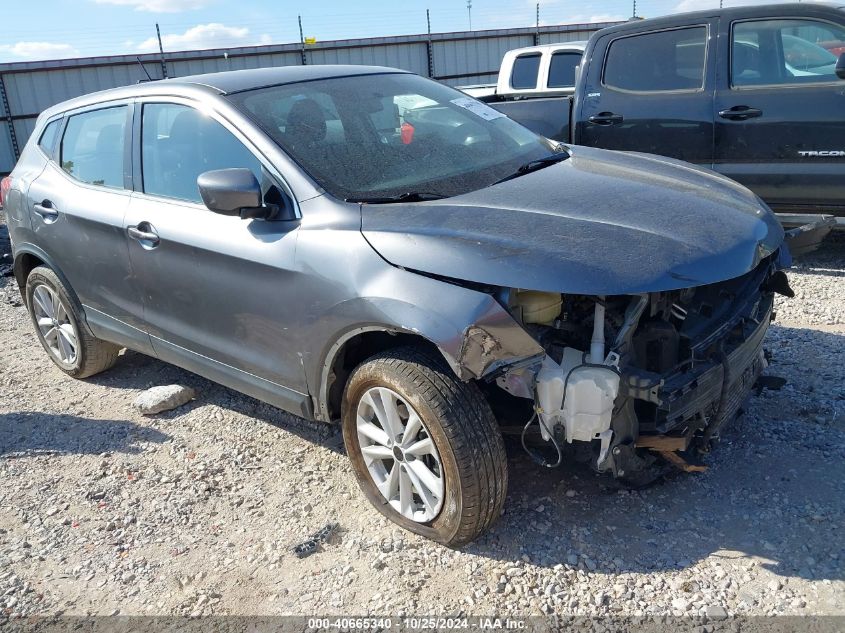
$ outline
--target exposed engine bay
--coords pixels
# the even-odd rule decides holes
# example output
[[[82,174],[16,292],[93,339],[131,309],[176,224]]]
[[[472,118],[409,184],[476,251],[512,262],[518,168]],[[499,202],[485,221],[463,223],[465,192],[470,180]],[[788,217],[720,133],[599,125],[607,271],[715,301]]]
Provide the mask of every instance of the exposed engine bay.
[[[588,451],[593,468],[635,484],[648,481],[655,471],[667,463],[687,471],[703,469],[696,455],[707,451],[724,423],[736,416],[742,404],[769,362],[762,342],[773,315],[773,294],[793,295],[784,273],[778,268],[776,252],[745,275],[724,282],[680,290],[627,296],[582,296],[512,289],[502,298],[511,313],[547,352],[541,363],[512,366],[495,378],[498,386],[514,396],[534,400],[534,415],[522,431],[524,447],[527,428],[536,423],[542,440],[555,447],[557,461],[541,458],[526,446],[536,461],[551,467],[561,463],[567,450]]]

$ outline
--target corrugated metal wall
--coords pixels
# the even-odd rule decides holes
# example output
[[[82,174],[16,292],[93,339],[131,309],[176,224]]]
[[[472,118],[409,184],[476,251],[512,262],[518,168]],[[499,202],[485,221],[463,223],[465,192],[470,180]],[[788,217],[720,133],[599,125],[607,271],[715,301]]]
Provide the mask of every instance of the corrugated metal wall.
[[[542,43],[587,40],[592,33],[610,23],[567,25],[485,31],[462,32],[323,42],[308,46],[304,53],[306,64],[358,64],[396,67],[439,79],[451,85],[495,82],[499,64],[505,52],[512,49]],[[56,103],[90,92],[135,83],[147,78],[144,69],[154,80],[163,77],[159,55],[99,57],[50,61],[0,64],[0,97],[5,90],[5,98],[0,99],[0,175],[10,171],[33,129],[35,119],[42,110]],[[303,52],[299,44],[279,45],[166,53],[168,76],[173,77],[210,72],[274,66],[299,65],[303,63]]]

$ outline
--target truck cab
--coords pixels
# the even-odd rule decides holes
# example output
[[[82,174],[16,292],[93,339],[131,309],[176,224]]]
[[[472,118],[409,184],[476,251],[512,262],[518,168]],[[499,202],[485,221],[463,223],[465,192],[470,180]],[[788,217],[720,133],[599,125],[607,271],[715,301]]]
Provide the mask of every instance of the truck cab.
[[[503,99],[572,95],[575,90],[576,70],[580,64],[587,42],[577,41],[527,47],[511,50],[504,55],[496,84],[466,86],[459,89],[471,96],[488,102]]]
[[[573,104],[572,139],[575,143],[611,149],[653,153],[680,159],[713,169],[749,187],[778,212],[845,212],[845,83],[835,70],[845,47],[845,11],[830,6],[807,4],[784,4],[697,12],[629,23],[599,31],[589,42]]]

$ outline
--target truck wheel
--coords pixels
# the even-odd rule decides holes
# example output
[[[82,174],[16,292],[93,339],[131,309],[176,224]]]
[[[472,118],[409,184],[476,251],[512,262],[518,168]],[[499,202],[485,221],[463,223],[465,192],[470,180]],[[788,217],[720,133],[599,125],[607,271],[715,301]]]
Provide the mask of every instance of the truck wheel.
[[[507,486],[507,462],[502,436],[491,410],[476,385],[459,381],[441,358],[412,347],[391,350],[373,356],[355,369],[346,386],[342,408],[342,421],[345,446],[361,488],[371,503],[390,520],[411,531],[446,545],[459,546],[470,542],[491,526],[501,513]]]
[[[39,340],[51,359],[63,372],[75,378],[89,377],[113,366],[121,348],[90,336],[80,324],[81,320],[78,312],[62,283],[53,271],[45,266],[39,266],[32,270],[27,279],[25,292],[27,305]]]

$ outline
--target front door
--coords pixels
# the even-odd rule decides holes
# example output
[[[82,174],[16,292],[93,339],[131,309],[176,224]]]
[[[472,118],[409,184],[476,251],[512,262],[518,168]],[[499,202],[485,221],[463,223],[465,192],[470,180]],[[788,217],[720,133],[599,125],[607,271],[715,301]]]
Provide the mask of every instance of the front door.
[[[845,27],[815,19],[769,18],[734,22],[725,34],[722,59],[730,59],[730,72],[720,74],[724,79],[718,89],[715,102],[716,134],[716,152],[715,169],[749,187],[777,210],[821,210],[845,207],[845,82],[835,75],[837,57],[834,53],[845,41]]]
[[[713,92],[713,57],[717,20],[704,20],[699,24],[681,28],[642,32],[619,37],[608,35],[598,41],[586,72],[587,80],[577,103],[575,143],[607,149],[644,152],[668,156],[708,166],[712,163],[713,143],[712,104]]]
[[[288,409],[307,391],[297,342],[288,329],[299,306],[291,291],[298,221],[245,220],[213,213],[202,204],[196,178],[205,171],[228,168],[250,168],[262,184],[266,198],[281,195],[281,185],[273,180],[254,153],[222,122],[187,105],[171,103],[143,103],[140,114],[140,139],[141,183],[137,183],[126,220],[131,262],[144,288],[144,317],[158,357]]]

